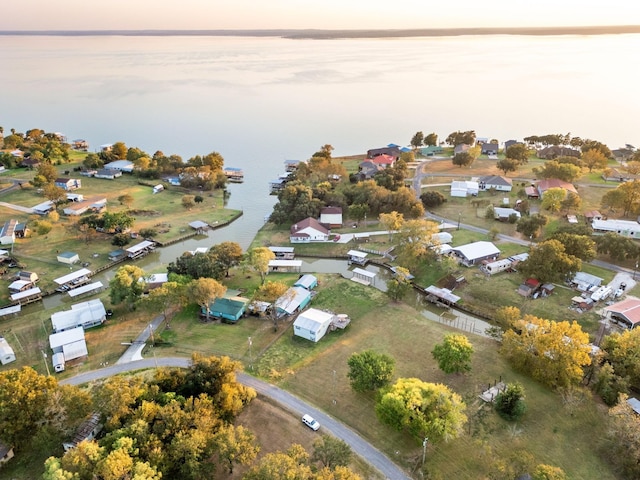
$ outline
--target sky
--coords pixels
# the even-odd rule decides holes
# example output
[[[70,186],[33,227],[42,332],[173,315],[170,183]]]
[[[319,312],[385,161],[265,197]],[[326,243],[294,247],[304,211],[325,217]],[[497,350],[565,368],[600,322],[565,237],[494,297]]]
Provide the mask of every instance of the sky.
[[[3,3],[0,19],[0,30],[115,30],[174,29],[374,29],[482,27],[627,25],[640,25],[640,2],[632,0],[446,0],[437,2],[432,0],[172,0],[20,0]]]

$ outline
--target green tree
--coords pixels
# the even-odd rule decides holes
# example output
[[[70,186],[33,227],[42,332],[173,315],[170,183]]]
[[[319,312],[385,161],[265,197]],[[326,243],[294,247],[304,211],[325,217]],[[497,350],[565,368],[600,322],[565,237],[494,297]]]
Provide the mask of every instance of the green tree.
[[[52,202],[56,207],[67,199],[66,195],[66,191],[60,187],[59,187],[52,183],[49,183],[43,186],[43,193],[45,197]]]
[[[559,241],[564,247],[566,254],[579,258],[584,262],[588,262],[594,259],[596,255],[596,242],[588,236],[561,232],[559,233],[554,233],[551,238]]]
[[[125,205],[128,208],[130,208],[134,201],[134,197],[130,194],[126,193],[119,196],[118,195],[118,200],[121,205]]]
[[[580,259],[572,255],[567,254],[563,245],[560,241],[552,239],[540,243],[532,247],[528,259],[518,264],[518,271],[522,273],[525,277],[532,277],[537,279],[543,283],[564,280],[569,274],[577,272],[581,270],[582,262]]]
[[[56,168],[52,164],[48,163],[42,163],[37,167],[36,174],[42,176],[46,178],[47,183],[52,183],[60,176]]]
[[[597,151],[603,155],[607,159],[613,157],[611,150],[604,144],[598,141],[588,139],[582,140],[581,149],[584,155],[586,152],[594,150]]]
[[[515,159],[505,158],[496,162],[496,167],[506,175],[510,172],[515,172],[518,167],[518,163]]]
[[[95,153],[88,153],[82,163],[83,167],[87,169],[101,169],[104,165],[104,161]]]
[[[220,281],[225,275],[225,267],[222,262],[219,262],[216,256],[211,251],[204,253],[197,253],[185,252],[173,262],[170,262],[167,268],[170,273],[174,273],[180,275],[187,275],[193,279],[201,277],[213,278]]]
[[[252,269],[260,274],[262,285],[265,281],[265,277],[268,272],[269,261],[275,259],[275,254],[271,250],[266,247],[255,247],[248,252],[248,264]]]
[[[118,160],[122,160],[126,159],[127,154],[128,150],[124,142],[117,142],[112,145],[111,152],[113,156],[114,159]]]
[[[450,145],[455,146],[462,144],[474,145],[476,139],[476,135],[475,131],[468,131],[460,132],[462,131],[457,131],[449,134],[446,139],[446,143]]]
[[[33,179],[28,183],[30,183],[36,188],[41,188],[48,184],[47,178],[42,175],[36,174]]]
[[[545,191],[542,196],[542,202],[541,204],[542,208],[554,213],[560,211],[563,203],[567,195],[567,191],[563,188],[559,187],[557,188],[551,188]]]
[[[623,478],[640,478],[640,416],[638,416],[627,402],[627,395],[622,394],[617,405],[609,409],[609,416],[610,420],[609,429],[607,436],[607,451],[609,460],[614,464],[623,476]]]
[[[210,309],[211,304],[218,298],[222,297],[226,291],[226,287],[219,283],[219,282],[212,278],[201,277],[191,283],[189,289],[194,300],[201,308],[205,315],[207,321],[209,321]]]
[[[438,363],[440,369],[446,374],[467,372],[471,370],[471,358],[473,351],[473,346],[465,335],[457,334],[447,334],[444,338],[443,343],[435,345],[432,354],[434,358]]]
[[[438,224],[432,221],[424,219],[407,220],[402,223],[396,235],[398,257],[399,257],[404,265],[413,265],[417,262],[425,259],[429,257],[435,258],[435,252],[431,247],[435,246],[438,242],[434,240],[434,236],[438,231]]]
[[[475,159],[472,154],[468,152],[460,152],[454,155],[452,159],[452,164],[461,167],[471,166]]]
[[[183,305],[185,298],[187,295],[185,285],[182,285],[174,281],[167,281],[160,286],[149,291],[149,292],[145,299],[145,302],[162,311],[165,321],[170,308],[175,305]]]
[[[368,204],[354,204],[349,206],[349,217],[356,221],[359,226],[360,221],[366,218],[367,212],[368,214],[370,210]]]
[[[519,143],[508,146],[505,152],[506,159],[513,160],[518,164],[522,165],[523,164],[528,163],[529,157],[529,150],[525,144],[521,143]],[[502,170],[499,166],[498,168]]]
[[[560,163],[554,160],[545,162],[543,167],[533,169],[533,173],[539,178],[546,178],[544,179],[554,178],[562,180],[566,182],[572,182],[581,175],[581,168],[575,165],[564,163]]]
[[[622,215],[625,216],[631,213],[638,212],[640,204],[640,181],[636,180],[624,182],[614,190],[609,191],[603,195],[601,202],[603,207],[616,209],[618,208],[622,208]]]
[[[509,383],[504,390],[497,395],[494,400],[494,408],[502,418],[511,421],[516,421],[520,419],[526,410],[525,398],[524,393],[524,389],[520,383]]]
[[[113,279],[109,282],[109,294],[111,303],[116,305],[126,301],[129,309],[133,309],[135,303],[139,300],[143,293],[145,288],[145,281],[144,283],[145,273],[141,268],[133,265],[124,265],[117,269]]]
[[[547,217],[541,214],[534,214],[529,216],[522,216],[516,225],[516,231],[523,234],[524,238],[536,238],[539,236],[541,228],[547,223],[548,219]]]
[[[622,379],[620,383],[624,383],[635,386],[640,386],[640,362],[637,361],[640,356],[640,330],[633,329],[622,332],[616,332],[603,338],[601,345],[604,355],[603,362],[611,365],[616,376]]]
[[[286,453],[281,452],[269,453],[260,459],[257,465],[253,466],[243,477],[243,480],[313,480],[313,474],[309,464],[309,456],[302,446],[297,444],[293,444]]]
[[[410,273],[408,269],[401,267],[396,267],[395,274],[392,279],[387,281],[387,295],[394,301],[399,301],[411,290]]]
[[[614,232],[607,232],[605,235],[597,236],[595,239],[597,253],[609,255],[610,258],[617,261],[621,261],[627,259],[637,259],[640,255],[640,249],[634,240],[622,236]]]
[[[437,207],[441,205],[447,201],[446,197],[440,192],[431,190],[429,190],[424,192],[420,195],[420,199],[425,209],[433,208]]]
[[[347,375],[350,380],[352,388],[357,392],[375,391],[389,384],[393,375],[395,366],[395,360],[391,357],[385,354],[378,353],[372,350],[366,350],[360,353],[355,353],[350,356],[348,360],[349,371]]]
[[[569,191],[564,199],[561,203],[561,209],[565,211],[576,211],[581,209],[582,205],[582,201],[581,197],[577,194],[573,192]]]
[[[380,421],[401,431],[405,431],[421,443],[426,436],[432,441],[448,440],[455,438],[462,434],[463,428],[467,418],[464,412],[466,407],[460,396],[444,385],[425,382],[416,378],[401,378],[393,385],[383,390],[376,404],[376,413]]]
[[[529,374],[535,379],[553,388],[560,388],[576,385],[580,382],[584,374],[583,368],[591,364],[589,341],[589,335],[585,333],[577,322],[570,323],[566,321],[558,322],[542,319],[526,314],[520,321],[516,322],[515,329],[506,331],[502,338],[501,352],[512,364],[515,368]]]
[[[255,435],[250,431],[242,426],[227,425],[220,428],[214,437],[215,449],[219,458],[226,466],[230,474],[233,474],[234,464],[247,465],[254,461],[261,448],[256,443]]]
[[[331,469],[340,466],[348,466],[352,457],[352,451],[349,445],[341,439],[328,435],[323,435],[314,441],[313,446],[313,453],[311,457],[311,462],[318,462],[324,467]]]
[[[436,146],[438,143],[438,135],[435,133],[430,133],[424,137],[423,144],[426,146]]]
[[[417,131],[413,136],[410,143],[414,150],[415,150],[423,144],[424,136],[423,132],[421,131]]]
[[[34,227],[35,225],[35,230],[37,234],[41,236],[46,235],[51,231],[53,227],[52,223],[46,220],[36,220]]]
[[[313,191],[311,187],[298,182],[289,182],[285,188],[281,189],[278,195],[278,202],[274,207],[269,220],[279,225],[290,222],[294,223],[309,217],[317,218],[323,205],[321,200],[313,197]]]

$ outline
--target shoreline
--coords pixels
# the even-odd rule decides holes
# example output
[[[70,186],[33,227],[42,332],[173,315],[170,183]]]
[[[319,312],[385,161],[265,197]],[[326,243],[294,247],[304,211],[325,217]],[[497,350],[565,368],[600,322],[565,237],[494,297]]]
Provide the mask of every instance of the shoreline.
[[[181,30],[165,29],[133,30],[6,30],[0,31],[0,36],[224,36],[247,37],[278,37],[288,39],[336,39],[381,38],[436,37],[503,35],[530,36],[588,35],[640,34],[640,25],[608,25],[606,26],[564,26],[542,27],[488,27],[444,28],[384,29],[248,29]]]

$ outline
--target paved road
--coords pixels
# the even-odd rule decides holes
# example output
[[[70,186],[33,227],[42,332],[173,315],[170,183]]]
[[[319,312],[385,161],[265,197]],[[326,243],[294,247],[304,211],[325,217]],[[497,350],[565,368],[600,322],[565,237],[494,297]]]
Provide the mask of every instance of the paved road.
[[[243,373],[237,373],[237,379],[243,384],[253,388],[260,394],[276,401],[300,418],[305,412],[316,418],[321,425],[320,432],[326,431],[348,443],[353,451],[377,469],[389,480],[409,480],[410,478],[385,455],[355,432],[323,412],[313,407],[297,397],[281,389]],[[117,363],[98,370],[83,373],[60,381],[61,384],[78,385],[110,377],[114,375],[137,370],[156,367],[174,367],[185,368],[189,366],[190,360],[186,358],[172,357],[164,357],[138,360],[122,363]]]

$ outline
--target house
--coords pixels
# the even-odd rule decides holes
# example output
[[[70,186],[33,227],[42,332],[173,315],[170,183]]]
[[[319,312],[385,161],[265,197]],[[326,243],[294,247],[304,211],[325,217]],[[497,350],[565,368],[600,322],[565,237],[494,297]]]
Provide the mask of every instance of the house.
[[[78,327],[63,331],[63,332],[54,333],[49,336],[49,343],[54,355],[58,353],[62,353],[64,357],[64,362],[84,357],[88,355],[88,352],[84,335],[84,331],[83,327],[79,326]],[[58,360],[59,356],[55,358]],[[56,367],[54,363],[54,370]],[[64,363],[62,368],[64,369]]]
[[[285,260],[292,260],[295,258],[294,247],[269,246],[269,250],[274,253],[276,259]]]
[[[593,222],[593,220],[602,220],[603,218],[602,214],[599,211],[595,210],[591,210],[584,213],[585,218],[589,223]]]
[[[320,215],[319,222],[329,228],[338,228],[342,227],[343,221],[342,208],[329,206],[330,207],[325,207],[320,210]]]
[[[70,310],[56,312],[51,315],[52,328],[54,333],[62,332],[79,327],[86,329],[96,326],[102,325],[106,319],[106,309],[100,299],[94,299],[88,301],[72,305]]]
[[[286,260],[274,259],[268,261],[268,272],[279,272],[281,273],[285,272],[300,272],[302,265],[302,260]]]
[[[309,274],[305,274],[298,279],[294,284],[294,287],[301,287],[307,290],[311,290],[318,285],[318,278],[313,275]]]
[[[515,140],[508,140],[504,142],[504,148],[505,152],[511,146],[522,143]]]
[[[81,176],[92,177],[94,177],[98,172],[98,170],[96,169],[83,169],[79,172]]]
[[[114,169],[108,169],[105,168],[98,170],[92,175],[96,178],[103,179],[107,179],[114,180],[114,179],[122,176],[122,171]]]
[[[539,199],[540,195],[537,189],[533,186],[526,186],[525,189],[525,193],[527,196],[527,198],[534,199]]]
[[[39,277],[37,273],[33,272],[25,271],[19,271],[17,275],[16,276],[16,280],[26,281],[27,282],[31,284],[35,284],[39,281]]]
[[[25,238],[28,234],[29,232],[29,228],[28,228],[26,223],[17,223],[15,227],[14,231],[16,238]]]
[[[518,263],[527,259],[528,257],[528,253],[524,253],[508,257],[509,258],[494,261],[483,264],[480,268],[484,273],[491,275],[505,271],[514,271]]]
[[[304,338],[313,342],[318,342],[326,333],[334,319],[335,314],[313,308],[311,308],[299,314],[293,324],[294,330],[294,335]]]
[[[25,167],[31,169],[36,168],[40,165],[40,161],[36,159],[30,158],[26,158],[19,162],[21,167]]]
[[[396,160],[401,157],[402,152],[401,148],[396,145],[391,145],[386,147],[373,149],[368,150],[366,158],[368,159],[372,159],[380,155],[387,155],[392,157]]]
[[[478,179],[479,190],[484,191],[493,189],[497,191],[503,191],[510,192],[512,189],[512,180],[508,178],[502,176],[496,175],[491,175],[487,176],[483,176]]]
[[[75,179],[63,177],[55,179],[54,183],[57,187],[61,188],[66,191],[75,190],[81,188],[81,179]]]
[[[113,144],[104,144],[99,147],[101,152],[111,152],[113,148]]]
[[[478,182],[472,181],[452,181],[451,186],[451,197],[458,197],[477,196],[479,192],[479,186]]]
[[[467,152],[470,148],[470,145],[466,144],[459,144],[454,147],[454,155]]]
[[[168,281],[168,273],[154,273],[138,280],[145,283],[145,292],[155,289],[160,287]]]
[[[109,252],[108,257],[109,261],[114,262],[122,259],[126,256],[127,252],[123,249],[118,249],[113,251]]]
[[[14,280],[8,287],[9,290],[11,294],[15,293],[22,292],[34,287],[34,283],[28,281],[22,280]]]
[[[602,283],[603,279],[594,275],[584,272],[577,272],[573,278],[570,283],[571,287],[583,292],[586,292],[597,289]]]
[[[369,255],[365,252],[361,252],[356,250],[351,250],[347,252],[348,260],[348,264],[366,265],[367,261],[366,257]]]
[[[604,317],[608,319],[613,323],[618,324],[625,328],[632,329],[636,327],[640,324],[640,299],[628,297],[621,301],[605,307],[603,311],[604,313]]]
[[[393,167],[396,160],[396,157],[386,154],[381,154],[372,158],[371,161],[373,163],[378,167],[378,169],[382,170]]]
[[[68,252],[64,252],[57,254],[57,261],[62,263],[69,264],[74,264],[79,262],[80,260],[78,253],[66,251]]]
[[[133,162],[126,160],[117,160],[104,165],[104,168],[108,170],[114,170],[119,171],[125,173],[132,173],[134,170],[134,166]]]
[[[497,155],[499,150],[499,144],[497,143],[483,143],[481,146],[481,154],[488,155]]]
[[[304,219],[291,226],[290,233],[290,239],[291,243],[307,243],[315,241],[328,241],[330,231],[315,219],[311,217]]]
[[[640,238],[640,223],[633,221],[613,219],[604,220],[600,219],[593,219],[592,223],[591,223],[594,233],[599,233],[601,234],[611,232],[617,233],[617,234],[627,238]]]
[[[292,172],[297,170],[301,165],[306,164],[306,162],[305,161],[297,160],[285,160],[284,162],[285,166],[285,170],[288,172]]]
[[[6,221],[0,230],[0,244],[4,245],[13,244],[15,241],[16,237],[15,233],[15,229],[17,225],[17,220],[13,219]]]
[[[99,212],[106,208],[107,202],[107,197],[94,197],[89,199],[76,202],[75,201],[69,204],[63,209],[63,214],[71,216],[77,216],[89,211],[95,212]]]
[[[519,287],[517,293],[527,298],[532,297],[537,298],[537,293],[540,287],[540,283],[537,279],[531,278],[527,278]]]
[[[0,465],[4,464],[10,460],[14,457],[14,452],[12,447],[6,444],[1,440],[0,441]]]
[[[11,346],[10,346],[5,338],[0,336],[0,363],[3,365],[16,361],[16,357],[14,352]]]
[[[234,167],[224,167],[223,172],[229,181],[233,183],[242,183],[244,180],[244,173],[242,168]]]
[[[561,188],[567,191],[572,193],[579,194],[578,193],[574,186],[570,183],[557,179],[546,179],[538,182],[536,186],[538,193],[541,198],[544,192],[552,188]]]
[[[100,413],[94,413],[80,424],[73,437],[70,441],[63,443],[63,447],[66,452],[78,446],[83,441],[90,441],[95,439],[102,429],[102,426],[100,422]]]
[[[164,186],[162,184],[158,184],[154,186],[153,189],[152,193],[155,194],[159,193],[164,190]]]
[[[494,207],[494,219],[501,221],[508,221],[513,214],[517,219],[521,219],[521,214],[519,211],[512,208]]]
[[[209,316],[233,323],[237,322],[244,314],[250,301],[248,298],[236,296],[234,297],[221,297],[216,299],[209,307]],[[204,309],[201,307],[201,314],[205,315]]]
[[[638,179],[639,177],[635,175],[629,173],[615,168],[608,168],[603,171],[601,177],[606,181],[624,182]]]
[[[361,180],[371,179],[374,175],[380,171],[380,167],[371,160],[365,160],[359,164],[358,171],[358,175]]]
[[[281,297],[276,300],[275,305],[277,316],[290,315],[305,308],[311,302],[311,292],[304,288],[300,287],[290,287]]]
[[[555,146],[549,146],[537,151],[538,158],[549,160],[555,159],[559,157],[573,157],[580,158],[581,152],[575,149],[567,147],[554,145]]]
[[[431,145],[431,146],[422,147],[420,150],[420,154],[426,157],[434,156],[434,155],[443,153],[443,148],[440,146]]]
[[[89,145],[87,141],[83,139],[77,139],[72,141],[72,149],[80,151],[88,151]]]
[[[487,241],[479,241],[453,248],[452,253],[457,256],[461,263],[466,266],[470,266],[475,265],[487,260],[496,260],[500,254],[500,250],[491,242]]]

